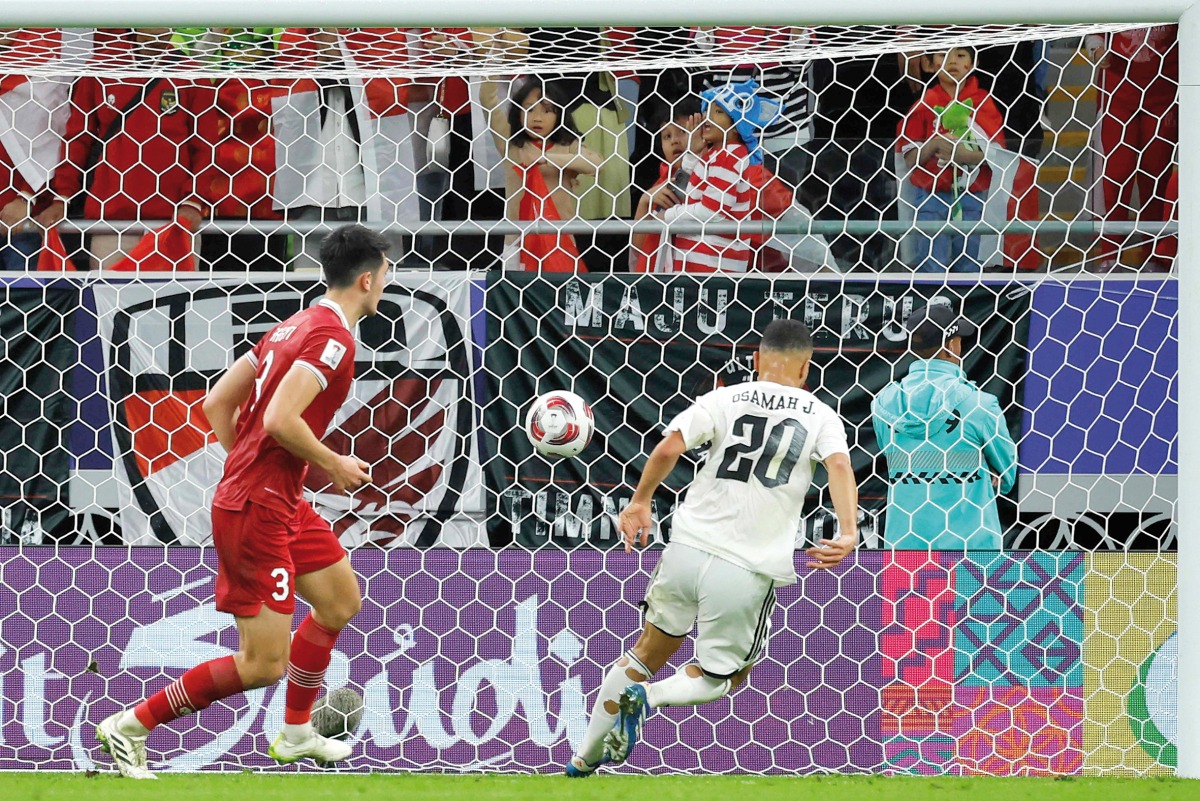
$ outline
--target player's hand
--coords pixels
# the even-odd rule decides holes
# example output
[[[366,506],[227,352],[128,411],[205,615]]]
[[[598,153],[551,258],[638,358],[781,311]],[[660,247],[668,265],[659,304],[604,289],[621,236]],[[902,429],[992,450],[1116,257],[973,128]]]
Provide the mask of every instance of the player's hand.
[[[650,532],[653,525],[649,504],[638,502],[629,504],[619,515],[619,527],[623,536],[626,554],[632,552],[636,540],[644,547],[648,545]]]
[[[369,464],[351,456],[338,456],[331,467],[327,472],[331,483],[335,491],[339,494],[346,494],[370,483]]]
[[[805,565],[809,568],[820,569],[827,569],[835,566],[853,551],[857,541],[857,537],[841,536],[834,539],[821,539],[816,547],[809,548],[806,553],[812,560]]]

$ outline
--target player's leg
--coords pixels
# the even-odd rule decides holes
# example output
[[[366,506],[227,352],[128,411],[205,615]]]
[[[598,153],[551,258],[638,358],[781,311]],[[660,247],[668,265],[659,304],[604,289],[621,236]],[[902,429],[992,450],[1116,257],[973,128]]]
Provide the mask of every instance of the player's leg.
[[[699,593],[698,630],[696,644],[697,663],[686,666],[672,676],[645,686],[646,703],[651,707],[700,705],[722,698],[743,682],[764,650],[771,626],[770,616],[774,606],[775,594],[772,580],[716,557],[701,579]]]
[[[704,555],[694,549],[668,546],[653,573],[643,602],[646,618],[644,629],[635,645],[609,668],[602,680],[583,741],[567,770],[569,776],[588,775],[599,764],[612,758],[606,739],[619,727],[623,743],[629,740],[628,728],[633,728],[632,736],[635,741],[644,717],[622,714],[621,700],[627,688],[649,680],[674,654],[693,625],[697,608],[694,593],[694,578]],[[619,759],[628,754],[628,747],[616,752]]]
[[[326,762],[339,761],[349,756],[352,748],[349,744],[319,736],[312,728],[311,711],[322,684],[339,633],[357,613],[362,605],[359,585],[343,549],[327,523],[305,503],[298,514],[296,523],[297,533],[292,544],[291,554],[297,569],[296,590],[312,607],[292,638],[287,668],[284,728],[271,747],[270,754],[281,762],[292,762],[307,756]]]
[[[620,658],[609,668],[601,682],[582,744],[567,769],[567,775],[574,777],[588,775],[599,765],[611,760],[608,750],[607,738],[618,728],[623,728],[621,701],[626,690],[631,686],[637,686],[646,681],[669,660],[683,641],[683,635],[673,636],[662,631],[647,620],[643,631],[634,647]],[[636,727],[635,739],[644,719],[642,715],[627,720],[627,725]]]
[[[287,546],[289,537],[286,518],[254,504],[247,504],[240,512],[213,509],[214,543],[218,556],[218,574],[215,591],[217,609],[235,615],[239,633],[239,653],[201,663],[135,707],[116,713],[98,724],[96,736],[124,776],[136,778],[154,778],[147,769],[145,745],[148,734],[155,727],[201,710],[218,700],[251,689],[272,684],[281,677],[287,662],[289,634],[294,603],[292,566]]]

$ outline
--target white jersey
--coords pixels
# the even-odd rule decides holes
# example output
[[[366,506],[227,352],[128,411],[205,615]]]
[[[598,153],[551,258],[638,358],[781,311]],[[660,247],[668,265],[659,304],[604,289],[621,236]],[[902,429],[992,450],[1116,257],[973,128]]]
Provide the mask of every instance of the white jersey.
[[[670,422],[666,432],[679,431],[689,449],[710,442],[708,457],[673,518],[672,539],[773,579],[777,585],[796,582],[793,557],[805,498],[811,483],[814,463],[837,453],[849,453],[844,425],[832,409],[806,390],[769,382],[758,381],[720,388],[704,395]]]

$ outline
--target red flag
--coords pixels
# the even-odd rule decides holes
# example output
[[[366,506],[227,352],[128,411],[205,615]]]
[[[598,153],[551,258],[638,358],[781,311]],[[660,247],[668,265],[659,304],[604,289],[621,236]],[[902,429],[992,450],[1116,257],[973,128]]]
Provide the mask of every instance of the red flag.
[[[57,227],[48,230],[44,239],[43,247],[38,257],[37,266],[37,271],[75,271],[76,268],[67,253]]]
[[[588,272],[582,261],[573,236],[544,233],[526,235],[521,242],[520,261],[525,270],[549,272]],[[518,216],[521,221],[533,221],[537,220],[562,221],[561,216],[539,167],[535,164],[527,167],[514,165],[514,169],[522,176],[525,191],[520,202]]]
[[[196,271],[196,265],[192,234],[180,217],[174,221],[145,235],[134,247],[125,258],[108,269],[117,271]]]
[[[1019,161],[1009,192],[1008,215],[1009,220],[1037,221],[1040,217],[1039,204],[1039,193],[1036,184],[1037,167],[1033,162],[1022,157]],[[1017,269],[1035,271],[1043,264],[1043,257],[1032,234],[1012,233],[1004,235],[1002,247],[1005,265],[1014,265]]]

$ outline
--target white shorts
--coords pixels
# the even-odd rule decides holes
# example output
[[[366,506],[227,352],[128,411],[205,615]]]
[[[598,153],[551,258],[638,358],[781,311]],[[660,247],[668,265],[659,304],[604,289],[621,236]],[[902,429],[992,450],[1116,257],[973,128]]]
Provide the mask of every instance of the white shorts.
[[[771,626],[771,614],[775,602],[774,583],[771,578],[745,569],[718,557],[685,545],[673,543],[667,546],[651,577],[643,603],[646,620],[667,635],[677,637],[687,636],[698,621],[695,649],[697,663],[708,675],[726,679],[759,660],[764,653]]]

